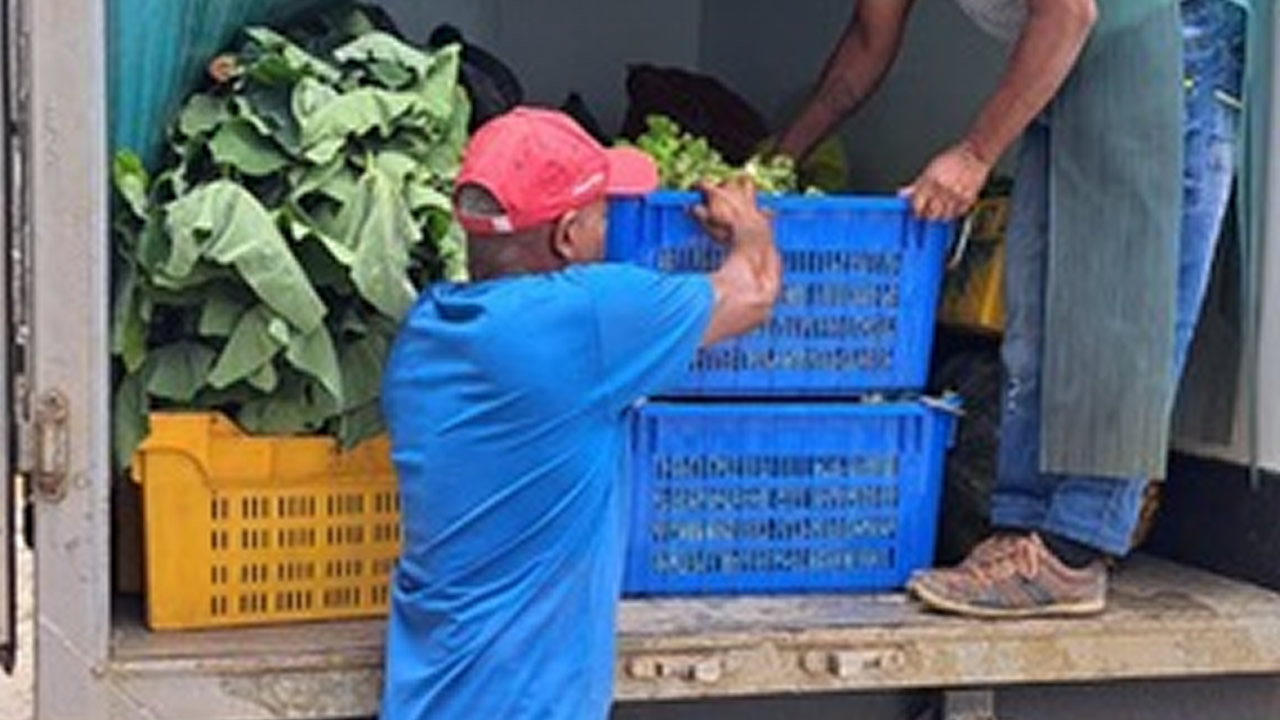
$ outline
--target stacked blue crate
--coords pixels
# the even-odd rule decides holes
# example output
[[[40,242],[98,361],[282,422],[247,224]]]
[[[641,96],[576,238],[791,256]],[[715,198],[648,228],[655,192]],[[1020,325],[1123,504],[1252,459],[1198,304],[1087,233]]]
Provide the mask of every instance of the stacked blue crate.
[[[702,351],[685,377],[662,398],[635,413],[628,463],[633,522],[623,591],[629,595],[770,593],[893,589],[902,585],[913,570],[931,564],[941,489],[943,456],[952,434],[955,408],[918,399],[926,380],[950,225],[917,221],[899,198],[785,196],[761,200],[774,215],[777,244],[784,258],[784,290],[770,325],[749,335]],[[701,232],[688,211],[699,199],[692,193],[663,193],[615,202],[611,207],[608,258],[671,272],[707,272],[717,268],[724,251]]]

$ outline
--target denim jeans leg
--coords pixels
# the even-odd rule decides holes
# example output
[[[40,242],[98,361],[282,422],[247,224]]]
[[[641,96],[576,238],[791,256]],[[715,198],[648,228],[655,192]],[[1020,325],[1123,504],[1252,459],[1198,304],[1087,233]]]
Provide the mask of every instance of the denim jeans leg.
[[[1039,471],[1040,421],[1040,384],[1044,313],[1044,291],[1048,237],[1049,125],[1043,120],[1035,122],[1023,137],[1013,194],[1011,217],[1006,239],[1005,258],[1006,319],[1002,353],[1005,370],[997,475],[991,500],[992,523],[998,527],[1036,529],[1046,517],[1053,489],[1051,481]]]
[[[1062,536],[1113,556],[1123,556],[1131,550],[1132,538],[1139,519],[1143,497],[1148,480],[1144,478],[1136,479],[1078,476],[1058,476],[1048,515],[1038,529]]]
[[[1187,170],[1180,249],[1175,336],[1175,378],[1181,377],[1201,310],[1234,179],[1236,135],[1240,111],[1215,98],[1209,98],[1209,102],[1193,102],[1188,105]]]
[[[1203,301],[1235,174],[1235,148],[1241,111],[1238,102],[1243,90],[1243,53],[1246,17],[1242,8],[1222,0],[1181,0],[1185,70],[1189,83],[1186,98],[1186,130],[1184,145],[1186,161],[1183,220],[1180,249],[1175,338],[1174,378],[1180,380]]]

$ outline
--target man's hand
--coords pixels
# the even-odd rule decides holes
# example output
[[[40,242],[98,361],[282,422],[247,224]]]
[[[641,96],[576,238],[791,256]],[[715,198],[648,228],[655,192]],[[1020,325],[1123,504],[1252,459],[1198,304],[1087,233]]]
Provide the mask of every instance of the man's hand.
[[[693,214],[710,236],[718,242],[731,246],[744,241],[768,239],[770,228],[768,216],[758,207],[756,188],[749,177],[737,176],[720,185],[704,183],[698,187],[704,196],[704,203],[693,208]]]
[[[962,143],[949,149],[938,156],[929,164],[917,180],[902,191],[903,196],[909,199],[916,214],[920,217],[930,220],[953,220],[965,214],[974,206],[991,172],[992,165],[981,158],[966,144]]]

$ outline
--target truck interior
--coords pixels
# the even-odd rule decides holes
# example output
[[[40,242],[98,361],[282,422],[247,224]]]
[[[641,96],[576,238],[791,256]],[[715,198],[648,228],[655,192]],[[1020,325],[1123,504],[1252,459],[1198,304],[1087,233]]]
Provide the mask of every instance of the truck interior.
[[[1152,533],[1137,555],[1118,565],[1108,612],[1096,618],[992,623],[925,614],[900,594],[630,599],[620,609],[617,718],[774,717],[959,718],[1004,717],[1182,718],[1189,698],[1216,697],[1225,717],[1252,717],[1231,708],[1276,707],[1280,691],[1260,679],[1280,672],[1280,427],[1280,357],[1280,261],[1271,259],[1261,272],[1263,292],[1260,382],[1194,363],[1186,384],[1199,387],[1179,410],[1175,451]],[[421,43],[446,22],[514,70],[530,101],[561,107],[572,98],[609,134],[625,120],[629,66],[677,67],[713,76],[747,100],[776,130],[801,103],[851,12],[849,2],[776,3],[769,0],[381,0],[402,33]],[[88,659],[120,717],[236,720],[370,717],[377,711],[383,624],[375,620],[192,632],[151,632],[144,623],[139,503],[130,483],[112,481],[109,528],[99,515],[86,529],[110,543],[113,567],[110,596],[87,603],[102,610],[109,640],[105,664]],[[997,77],[1005,51],[973,28],[950,2],[919,2],[903,55],[876,99],[840,132],[851,193],[893,193],[936,151],[960,133]],[[998,336],[940,329],[936,366],[964,357],[963,372],[937,381],[963,393],[970,409],[998,402]],[[1240,293],[1229,273],[1220,271],[1205,312],[1199,343],[1237,342],[1224,318]],[[1214,397],[1259,397],[1254,413],[1242,399],[1227,410],[1231,428],[1204,428]],[[1083,707],[1117,687],[1136,693],[1125,709]],[[41,697],[54,698],[56,681],[41,678]],[[1234,244],[1227,240],[1219,264],[1231,264]],[[56,592],[45,583],[40,601]]]

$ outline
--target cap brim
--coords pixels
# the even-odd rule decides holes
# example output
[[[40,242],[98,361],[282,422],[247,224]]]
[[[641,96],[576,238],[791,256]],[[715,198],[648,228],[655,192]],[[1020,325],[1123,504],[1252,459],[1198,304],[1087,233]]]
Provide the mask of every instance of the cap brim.
[[[657,165],[651,157],[642,151],[630,146],[606,149],[609,165],[609,178],[606,190],[608,196],[644,195],[657,190],[660,183]]]

